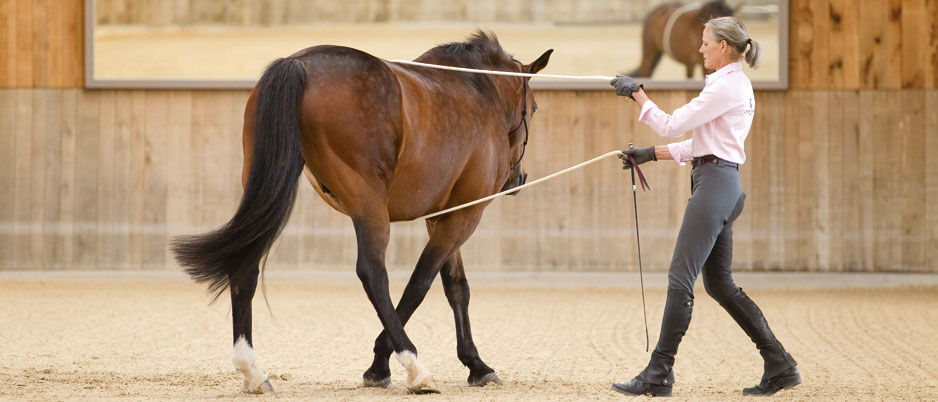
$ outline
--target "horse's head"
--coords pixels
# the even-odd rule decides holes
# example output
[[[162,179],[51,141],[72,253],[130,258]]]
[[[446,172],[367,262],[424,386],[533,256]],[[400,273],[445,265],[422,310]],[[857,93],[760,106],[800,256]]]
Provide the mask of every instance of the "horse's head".
[[[709,2],[701,6],[699,14],[702,21],[705,22],[713,18],[726,16],[730,16],[734,14],[734,9],[729,6],[725,1],[721,0]]]
[[[502,189],[504,191],[524,184],[526,176],[521,164],[529,134],[528,130],[532,116],[537,107],[528,83],[529,78],[483,74],[468,74],[463,77],[464,82],[475,89],[475,93],[491,105],[490,112],[497,116],[498,124],[504,121],[504,126],[507,133],[501,132],[496,139],[500,144],[505,144],[502,139],[507,138],[507,150],[501,145],[496,148],[507,157],[500,162],[508,166],[508,174]],[[438,46],[423,54],[417,61],[458,66],[484,70],[518,72],[534,74],[546,67],[552,50],[548,50],[532,63],[525,65],[516,60],[501,47],[496,36],[492,33],[479,30],[472,35],[464,42],[456,42]]]
[[[509,190],[524,184],[527,176],[523,169],[522,162],[529,136],[529,123],[537,109],[537,105],[533,93],[529,88],[529,78],[522,78],[520,92],[520,107],[515,106],[517,111],[512,119],[517,121],[508,134],[510,149],[511,161],[517,161],[512,163],[508,178],[500,191]],[[546,67],[553,49],[549,49],[531,64],[523,65],[512,57],[512,61],[520,67],[520,72],[534,74]],[[518,190],[508,194],[513,196],[518,194]]]

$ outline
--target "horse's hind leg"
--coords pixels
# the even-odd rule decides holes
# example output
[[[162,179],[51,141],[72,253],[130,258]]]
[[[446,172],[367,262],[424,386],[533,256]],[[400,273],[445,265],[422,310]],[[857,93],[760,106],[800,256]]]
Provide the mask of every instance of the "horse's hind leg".
[[[242,392],[251,393],[259,393],[274,392],[273,388],[267,377],[258,367],[256,363],[252,337],[252,301],[256,288],[259,270],[256,266],[247,281],[240,287],[232,284],[230,288],[232,307],[233,335],[234,343],[232,357],[235,368],[243,374],[244,380],[242,387]]]
[[[470,294],[467,278],[466,278],[460,252],[457,250],[444,265],[441,271],[442,280],[445,293],[454,314],[457,338],[457,355],[459,359],[470,371],[468,382],[470,386],[484,386],[490,383],[502,385],[494,371],[481,360],[472,338],[468,310]]]

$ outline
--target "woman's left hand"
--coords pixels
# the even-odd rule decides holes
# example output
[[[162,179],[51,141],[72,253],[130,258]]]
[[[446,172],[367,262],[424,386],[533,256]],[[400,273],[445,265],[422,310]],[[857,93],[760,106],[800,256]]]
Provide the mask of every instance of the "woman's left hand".
[[[630,77],[622,75],[617,75],[614,79],[610,81],[610,85],[615,86],[617,95],[622,96],[626,96],[634,100],[633,93],[639,91],[643,88],[642,84],[637,83]]]

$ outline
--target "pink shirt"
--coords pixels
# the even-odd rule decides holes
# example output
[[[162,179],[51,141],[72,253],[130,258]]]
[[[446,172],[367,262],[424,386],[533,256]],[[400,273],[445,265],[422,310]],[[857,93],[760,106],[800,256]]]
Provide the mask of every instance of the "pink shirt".
[[[649,100],[643,104],[639,120],[651,128],[661,136],[667,138],[677,138],[692,129],[692,137],[684,141],[668,144],[669,151],[674,159],[682,165],[696,157],[712,154],[725,160],[742,164],[746,159],[744,148],[744,142],[751,128],[754,112],[754,96],[750,80],[742,71],[741,62],[733,62],[707,76],[704,89],[689,103],[677,109],[670,115],[666,114],[653,102]]]

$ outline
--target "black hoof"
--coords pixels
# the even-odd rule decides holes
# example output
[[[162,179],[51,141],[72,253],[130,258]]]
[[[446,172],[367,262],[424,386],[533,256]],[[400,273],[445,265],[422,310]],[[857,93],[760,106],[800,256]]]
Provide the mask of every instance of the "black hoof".
[[[494,372],[490,372],[480,377],[475,377],[470,375],[468,379],[468,385],[475,387],[483,387],[489,384],[494,384],[500,386],[504,385]]]
[[[799,372],[796,367],[792,367],[787,370],[779,374],[768,379],[763,379],[758,386],[743,388],[742,395],[766,396],[770,396],[781,390],[792,388],[798,385],[802,382]]]
[[[365,387],[392,388],[390,373],[382,373],[378,374],[372,373],[370,369],[363,374],[363,384]]]

